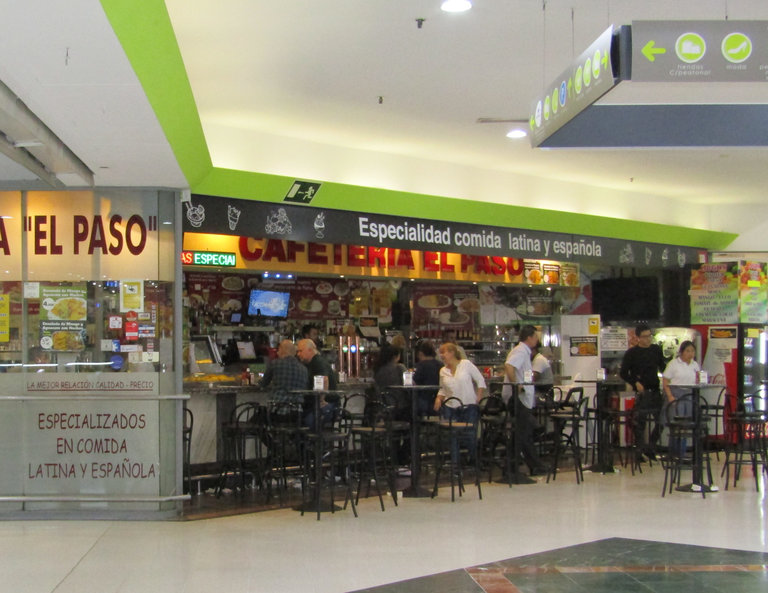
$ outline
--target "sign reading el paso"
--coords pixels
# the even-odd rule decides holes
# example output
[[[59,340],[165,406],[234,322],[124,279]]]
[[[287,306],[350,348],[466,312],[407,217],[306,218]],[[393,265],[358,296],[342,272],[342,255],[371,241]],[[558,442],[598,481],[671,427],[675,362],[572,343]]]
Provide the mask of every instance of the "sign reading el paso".
[[[118,201],[88,192],[28,192],[23,213],[18,192],[0,193],[0,265],[9,270],[19,269],[22,258],[22,242],[26,242],[26,254],[30,278],[62,279],[71,280],[80,278],[89,279],[93,276],[93,259],[97,257],[102,275],[117,277],[133,276],[140,277],[155,277],[157,273],[158,223],[157,204],[152,199],[139,197]]]
[[[768,21],[633,21],[632,26],[632,73],[631,78],[633,82],[753,82],[768,81]]]

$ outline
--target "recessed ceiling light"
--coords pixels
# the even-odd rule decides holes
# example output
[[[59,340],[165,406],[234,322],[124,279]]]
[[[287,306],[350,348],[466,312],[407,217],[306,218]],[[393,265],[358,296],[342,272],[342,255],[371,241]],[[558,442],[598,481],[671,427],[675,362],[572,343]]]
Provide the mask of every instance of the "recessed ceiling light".
[[[472,8],[472,4],[470,0],[444,0],[441,5],[441,9],[446,12],[464,12]]]
[[[509,131],[506,136],[511,139],[519,139],[527,137],[527,133],[524,129],[516,128]]]

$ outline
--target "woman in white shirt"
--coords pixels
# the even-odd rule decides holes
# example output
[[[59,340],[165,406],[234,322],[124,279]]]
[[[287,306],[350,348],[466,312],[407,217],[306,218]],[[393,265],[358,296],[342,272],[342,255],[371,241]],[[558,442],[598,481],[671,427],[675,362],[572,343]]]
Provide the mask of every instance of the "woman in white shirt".
[[[675,386],[684,385],[695,385],[697,382],[698,374],[700,370],[699,364],[694,360],[696,353],[696,348],[692,341],[687,340],[681,343],[677,357],[671,360],[667,365],[663,373],[663,388],[667,401],[671,402],[683,395],[691,392],[691,388],[681,388]]]
[[[482,398],[486,388],[485,380],[482,374],[472,362],[463,357],[459,348],[455,343],[447,342],[440,346],[439,353],[444,365],[440,371],[440,386],[435,403],[435,410],[439,411],[444,401],[451,397],[456,397],[466,406],[477,406],[478,402]]]
[[[446,342],[440,346],[439,353],[444,365],[440,370],[440,387],[435,402],[434,407],[444,418],[451,419],[455,422],[469,423],[476,427],[479,416],[479,409],[478,402],[482,398],[486,388],[485,380],[482,374],[472,362],[464,358],[462,350],[454,343]],[[458,439],[452,440],[451,453],[454,463],[458,458],[460,446],[466,446],[471,458],[476,457],[477,435],[475,431],[468,431]],[[460,411],[457,403],[449,402],[443,407],[443,402],[452,396],[460,399],[464,407]]]

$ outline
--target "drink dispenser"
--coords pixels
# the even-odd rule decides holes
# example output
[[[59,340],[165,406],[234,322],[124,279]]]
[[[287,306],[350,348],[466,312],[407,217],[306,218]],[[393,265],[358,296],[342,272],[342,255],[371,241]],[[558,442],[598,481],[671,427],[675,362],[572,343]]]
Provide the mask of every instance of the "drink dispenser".
[[[359,377],[361,368],[360,359],[363,349],[358,336],[354,336],[338,335],[338,354],[339,358],[338,371],[346,373],[346,377]]]

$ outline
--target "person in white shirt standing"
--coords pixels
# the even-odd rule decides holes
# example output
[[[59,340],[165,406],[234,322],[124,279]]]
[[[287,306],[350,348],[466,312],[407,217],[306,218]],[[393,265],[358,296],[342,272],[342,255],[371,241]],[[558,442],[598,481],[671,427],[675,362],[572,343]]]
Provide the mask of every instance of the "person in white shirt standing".
[[[532,351],[538,343],[538,335],[536,329],[530,325],[526,325],[521,328],[519,336],[519,342],[509,353],[505,362],[505,383],[518,384],[517,393],[519,402],[515,402],[515,420],[516,440],[519,452],[528,466],[531,476],[546,474],[546,469],[542,464],[535,449],[533,437],[537,422],[533,414],[536,400],[534,386],[532,382],[533,376],[532,361]],[[508,393],[512,393],[511,385],[504,388]]]

